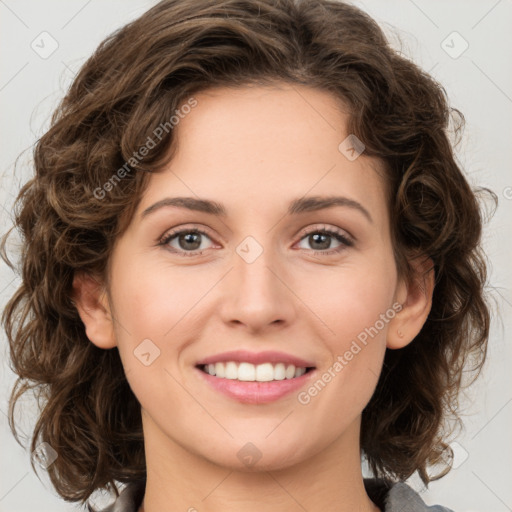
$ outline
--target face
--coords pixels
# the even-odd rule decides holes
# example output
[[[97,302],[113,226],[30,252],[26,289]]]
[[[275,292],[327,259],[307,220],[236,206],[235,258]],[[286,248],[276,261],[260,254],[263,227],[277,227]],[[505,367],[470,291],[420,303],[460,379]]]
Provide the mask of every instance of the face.
[[[196,95],[197,105],[175,127],[179,147],[170,165],[152,177],[129,228],[117,241],[111,258],[109,295],[115,335],[110,346],[117,345],[130,386],[142,406],[145,436],[149,434],[163,446],[177,446],[214,463],[241,469],[247,464],[246,454],[259,458],[258,467],[281,468],[306,461],[340,439],[358,440],[361,413],[373,393],[380,373],[388,336],[398,317],[397,304],[404,300],[393,257],[384,181],[379,163],[362,154],[358,158],[344,151],[346,117],[336,99],[328,93],[307,87],[282,85],[278,88],[215,89]],[[336,196],[337,201],[321,203]]]

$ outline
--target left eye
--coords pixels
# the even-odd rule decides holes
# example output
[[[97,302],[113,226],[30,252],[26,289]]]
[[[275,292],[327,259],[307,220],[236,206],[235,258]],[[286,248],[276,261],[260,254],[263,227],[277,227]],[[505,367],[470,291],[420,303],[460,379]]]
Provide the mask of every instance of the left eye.
[[[301,240],[301,241],[306,239],[310,244],[318,244],[322,247],[317,247],[313,249],[316,252],[324,253],[328,249],[332,249],[326,252],[332,253],[336,253],[345,248],[353,245],[351,240],[340,232],[325,229],[323,230],[318,230],[307,233]],[[339,242],[339,246],[333,249],[331,247],[331,241],[334,237]]]

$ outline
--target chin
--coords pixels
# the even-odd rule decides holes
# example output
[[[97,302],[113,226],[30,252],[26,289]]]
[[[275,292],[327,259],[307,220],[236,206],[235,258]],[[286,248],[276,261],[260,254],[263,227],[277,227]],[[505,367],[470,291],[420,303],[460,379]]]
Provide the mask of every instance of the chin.
[[[209,454],[206,458],[215,464],[238,472],[250,472],[273,471],[286,469],[299,463],[307,457],[302,446],[300,453],[296,448],[295,444],[304,444],[302,439],[292,445],[286,446],[283,439],[277,439],[273,442],[265,441],[264,438],[260,441],[253,441],[237,442],[232,444],[234,450],[222,450],[222,453]],[[248,439],[246,435],[244,439]]]

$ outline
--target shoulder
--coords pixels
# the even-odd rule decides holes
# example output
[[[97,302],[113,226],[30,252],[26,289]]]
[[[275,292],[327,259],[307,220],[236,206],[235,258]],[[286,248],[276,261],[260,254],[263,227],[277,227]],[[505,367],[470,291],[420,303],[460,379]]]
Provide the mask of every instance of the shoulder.
[[[405,510],[409,512],[454,512],[453,510],[439,505],[427,506],[418,493],[404,482],[392,482],[388,480],[371,478],[373,479],[364,479],[365,488],[370,498],[380,507],[383,512],[397,512]]]

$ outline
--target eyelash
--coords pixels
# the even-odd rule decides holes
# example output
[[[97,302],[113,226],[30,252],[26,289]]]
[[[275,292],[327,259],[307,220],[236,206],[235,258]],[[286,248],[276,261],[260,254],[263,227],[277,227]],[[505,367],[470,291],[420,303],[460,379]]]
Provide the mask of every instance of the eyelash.
[[[330,256],[335,255],[346,249],[348,247],[352,247],[354,244],[353,240],[344,235],[342,232],[324,227],[321,229],[306,230],[302,232],[299,242],[309,235],[318,233],[328,235],[334,238],[342,244],[337,249],[325,251],[301,249],[301,250],[314,253],[314,255],[323,255]],[[158,242],[158,246],[166,246],[174,238],[179,235],[187,233],[201,234],[211,239],[211,236],[203,230],[199,228],[189,228],[168,232]],[[172,248],[170,251],[184,257],[199,256],[203,254],[203,251],[185,251]]]

